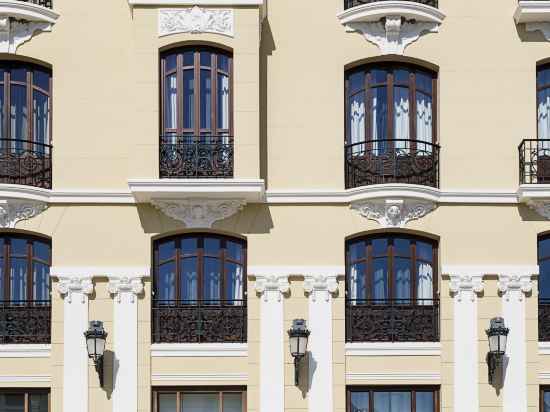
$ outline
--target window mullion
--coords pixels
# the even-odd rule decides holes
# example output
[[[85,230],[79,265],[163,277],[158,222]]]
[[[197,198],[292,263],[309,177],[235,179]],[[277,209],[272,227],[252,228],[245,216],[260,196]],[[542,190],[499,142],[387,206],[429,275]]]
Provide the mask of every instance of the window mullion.
[[[411,150],[413,153],[416,149],[416,140],[418,139],[417,132],[417,124],[416,85],[416,73],[411,71],[409,78],[409,97],[410,101],[409,108],[410,106],[409,115],[409,126],[410,128],[409,137],[411,141]]]
[[[394,146],[392,140],[395,139],[394,132],[394,82],[393,71],[390,71],[387,75],[387,105],[388,111],[387,109],[388,114],[387,125],[387,135],[385,138],[389,140],[389,145],[392,149]]]
[[[33,98],[33,74],[32,70],[27,70],[27,78],[26,76],[27,83],[26,87],[27,95],[27,138],[29,142],[27,144],[27,148],[32,151],[33,149],[32,145],[33,144],[29,143],[34,141],[34,127]]]
[[[216,53],[212,53],[211,56],[211,114],[210,112],[211,120],[211,127],[210,129],[212,136],[213,134],[217,140],[218,131],[217,124],[217,98],[218,94],[217,79],[217,67],[218,57]]]
[[[178,53],[176,59],[176,103],[175,108],[172,108],[172,110],[176,110],[176,133],[179,137],[183,135],[184,125],[184,108],[185,102],[183,90],[184,87],[183,82],[183,55],[180,53]],[[164,77],[164,82],[166,82],[167,76]]]
[[[181,239],[177,239],[175,243],[176,248],[175,252],[175,271],[176,275],[175,280],[176,286],[175,284],[176,290],[175,297],[178,305],[181,304],[182,297],[181,294],[181,279],[182,275],[181,264]]]
[[[416,241],[412,241],[410,247],[411,260],[410,258],[411,266],[411,286],[410,284],[411,290],[410,295],[412,299],[412,303],[415,304],[417,297],[417,292],[416,294],[417,288],[416,288],[418,273],[417,273],[416,250]]]
[[[26,267],[27,271],[26,275],[27,283],[27,294],[26,298],[27,302],[34,300],[33,292],[32,287],[33,261],[32,246],[32,241],[28,240],[27,242],[27,263]]]
[[[200,133],[201,127],[200,120],[201,106],[200,108],[201,100],[200,95],[201,91],[200,86],[201,73],[200,58],[200,51],[194,51],[194,70],[195,74],[193,79],[194,85],[195,96],[194,100],[195,104],[194,115],[194,132],[196,141],[200,141]]]

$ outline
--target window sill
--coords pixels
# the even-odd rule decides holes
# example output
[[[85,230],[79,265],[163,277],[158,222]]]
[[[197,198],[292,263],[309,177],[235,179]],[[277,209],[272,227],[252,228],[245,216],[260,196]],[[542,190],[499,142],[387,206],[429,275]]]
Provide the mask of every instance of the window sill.
[[[366,356],[370,357],[375,356],[441,356],[441,342],[364,342],[362,343],[346,343],[345,348],[345,356]]]
[[[136,6],[152,6],[156,5],[161,6],[246,6],[263,5],[264,0],[128,0],[128,4],[133,7]]]
[[[49,358],[51,354],[51,344],[5,344],[0,346],[0,358]]]
[[[151,345],[151,356],[154,357],[248,357],[248,344],[244,343],[174,343],[160,343]]]
[[[59,16],[59,14],[48,8],[31,3],[17,0],[0,0],[0,15],[28,21],[37,22],[55,23]]]

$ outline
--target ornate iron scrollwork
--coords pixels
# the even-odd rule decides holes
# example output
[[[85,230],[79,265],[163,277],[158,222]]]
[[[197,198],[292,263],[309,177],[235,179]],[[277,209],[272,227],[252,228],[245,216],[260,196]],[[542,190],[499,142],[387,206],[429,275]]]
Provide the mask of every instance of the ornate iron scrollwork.
[[[20,302],[0,302],[0,344],[14,344],[18,343],[47,344],[51,342],[51,301],[22,301]]]
[[[47,189],[51,189],[52,183],[52,146],[50,145],[28,141],[13,139],[0,139],[0,183],[27,185]]]

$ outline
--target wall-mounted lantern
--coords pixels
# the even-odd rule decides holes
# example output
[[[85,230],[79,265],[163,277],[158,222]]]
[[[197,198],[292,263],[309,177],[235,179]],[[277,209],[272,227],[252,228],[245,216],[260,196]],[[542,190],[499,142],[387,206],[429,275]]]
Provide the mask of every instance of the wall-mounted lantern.
[[[103,387],[104,382],[103,363],[103,359],[106,343],[107,333],[103,327],[103,322],[99,321],[91,321],[89,324],[89,328],[84,334],[86,341],[87,350],[89,358],[93,359],[96,371],[99,376],[100,386]]]
[[[310,332],[307,328],[306,321],[303,319],[295,319],[292,324],[292,328],[288,331],[291,355],[294,359],[295,371],[295,385],[299,386],[299,369],[301,360],[305,357],[307,350],[308,339]]]
[[[494,383],[495,374],[498,368],[502,369],[504,356],[506,352],[507,338],[509,331],[509,329],[505,327],[504,319],[500,317],[491,319],[490,324],[490,328],[486,330],[489,342],[489,352],[487,356],[489,375],[489,383],[492,384]]]

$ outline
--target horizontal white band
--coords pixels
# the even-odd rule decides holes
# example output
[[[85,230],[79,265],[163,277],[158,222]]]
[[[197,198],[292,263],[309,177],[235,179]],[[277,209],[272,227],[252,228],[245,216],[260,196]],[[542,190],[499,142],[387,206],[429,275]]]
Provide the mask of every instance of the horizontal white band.
[[[51,353],[51,344],[4,344],[0,346],[0,358],[46,358],[50,357]]]
[[[363,343],[347,343],[345,346],[345,352],[346,356],[437,356],[441,355],[441,342],[365,342]]]
[[[160,344],[151,344],[151,356],[154,357],[248,357],[248,345],[239,343],[206,343],[202,344],[198,343],[160,343]]]
[[[178,382],[207,382],[236,381],[242,382],[247,381],[248,377],[247,373],[209,373],[201,374],[193,373],[191,374],[152,374],[152,381],[159,382],[165,382],[169,381]]]
[[[433,382],[441,382],[441,376],[440,372],[388,372],[386,373],[382,372],[380,373],[347,373],[345,378],[349,381],[369,381],[384,382],[393,381],[422,382],[428,381]]]
[[[47,383],[51,382],[51,375],[0,375],[0,383],[21,383],[42,382]]]
[[[538,265],[531,265],[527,264],[523,265],[504,265],[500,264],[488,265],[444,265],[442,267],[442,274],[447,275],[467,275],[471,276],[478,275],[502,275],[504,274],[509,275],[528,276],[526,275],[534,276],[538,275],[539,271]]]

